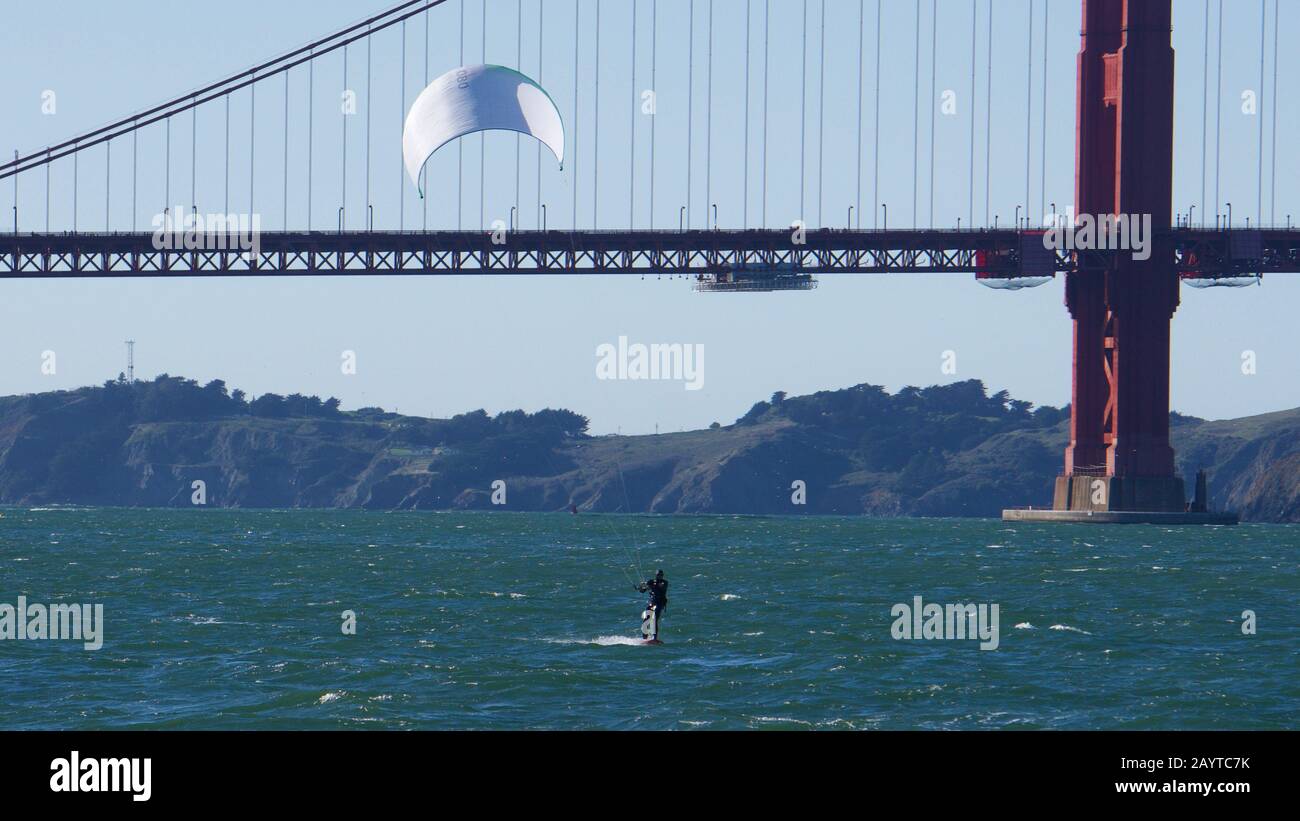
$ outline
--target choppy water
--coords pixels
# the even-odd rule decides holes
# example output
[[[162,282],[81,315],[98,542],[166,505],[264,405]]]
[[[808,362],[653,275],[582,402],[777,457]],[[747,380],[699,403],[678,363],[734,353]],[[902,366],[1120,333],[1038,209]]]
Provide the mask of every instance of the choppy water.
[[[1012,525],[990,521],[326,512],[7,510],[0,519],[0,601],[103,603],[106,621],[104,647],[92,652],[73,642],[0,641],[0,728],[1297,728],[1300,724],[1300,527],[1191,528]],[[999,603],[1001,647],[985,652],[972,641],[898,641],[891,638],[891,607],[918,595],[936,603]],[[661,647],[637,643],[642,597],[631,589],[637,564],[646,575],[663,566],[672,584]],[[1244,636],[1239,623],[1246,608],[1257,613],[1258,635]],[[357,636],[342,635],[341,612],[357,612]]]

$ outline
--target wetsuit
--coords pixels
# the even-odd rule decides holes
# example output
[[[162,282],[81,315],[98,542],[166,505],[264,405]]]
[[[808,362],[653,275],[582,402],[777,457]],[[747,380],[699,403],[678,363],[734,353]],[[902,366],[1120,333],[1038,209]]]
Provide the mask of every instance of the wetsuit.
[[[668,580],[661,578],[653,578],[638,586],[638,591],[651,593],[648,605],[654,605],[658,619],[662,619],[668,603],[667,593],[668,589]]]

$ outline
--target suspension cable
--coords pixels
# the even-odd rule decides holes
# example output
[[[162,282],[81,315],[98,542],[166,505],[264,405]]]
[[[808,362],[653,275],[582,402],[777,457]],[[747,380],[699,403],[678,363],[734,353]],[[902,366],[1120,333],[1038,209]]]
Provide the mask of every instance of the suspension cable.
[[[60,143],[0,165],[0,179],[54,161],[77,151],[84,150],[134,130],[155,124],[303,64],[314,58],[308,53],[317,48],[314,56],[320,56],[346,47],[447,1],[443,0],[409,0],[402,4],[332,35],[213,84],[188,92],[180,97]],[[414,5],[422,5],[413,11],[404,11]],[[368,31],[348,37],[363,28]]]

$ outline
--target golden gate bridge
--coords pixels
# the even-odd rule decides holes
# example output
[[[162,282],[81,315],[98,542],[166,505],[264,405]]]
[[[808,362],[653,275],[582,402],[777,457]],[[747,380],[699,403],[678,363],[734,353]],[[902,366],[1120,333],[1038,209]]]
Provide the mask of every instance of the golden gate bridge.
[[[1189,504],[1169,446],[1169,328],[1183,282],[1200,285],[1300,271],[1300,229],[1263,225],[1264,117],[1259,118],[1257,221],[1240,226],[1219,200],[1217,158],[1213,223],[1206,212],[1207,161],[1203,162],[1201,220],[1173,208],[1174,67],[1171,0],[1081,0],[1081,46],[1077,57],[1076,186],[1074,206],[1050,227],[1031,220],[1032,82],[1027,81],[1025,195],[1009,228],[987,212],[992,141],[985,135],[985,222],[975,224],[976,118],[972,111],[967,224],[953,229],[934,229],[934,71],[931,67],[930,229],[888,227],[888,205],[879,201],[881,0],[875,0],[875,52],[867,49],[868,2],[858,4],[857,157],[831,159],[856,170],[856,196],[840,226],[824,222],[825,151],[817,151],[817,224],[769,227],[767,182],[772,0],[745,4],[744,151],[761,150],[761,220],[751,226],[750,163],[745,162],[743,222],[723,225],[712,191],[715,4],[707,0],[707,77],[704,129],[695,128],[697,0],[690,0],[689,21],[661,20],[658,0],[634,1],[631,36],[633,119],[643,100],[638,90],[638,23],[650,6],[650,87],[656,92],[659,32],[669,26],[687,27],[689,112],[686,155],[661,156],[660,140],[651,125],[648,190],[637,193],[635,122],[628,179],[629,219],[618,229],[600,205],[601,0],[574,3],[575,36],[580,42],[582,8],[595,13],[596,65],[583,74],[574,48],[573,112],[584,89],[595,96],[592,133],[583,133],[574,114],[574,149],[592,152],[592,226],[579,226],[579,165],[572,164],[570,224],[551,226],[539,176],[533,228],[522,228],[521,142],[516,141],[511,216],[489,228],[480,190],[479,230],[464,229],[465,166],[462,143],[457,175],[457,228],[429,228],[427,201],[417,229],[409,227],[403,193],[396,228],[375,228],[370,94],[372,44],[382,32],[401,27],[402,109],[407,107],[407,26],[425,25],[424,77],[429,80],[428,26],[450,0],[409,0],[323,38],[153,107],[0,164],[0,181],[14,181],[13,231],[0,234],[0,278],[582,274],[682,274],[703,290],[802,290],[824,274],[971,273],[988,285],[1064,276],[1074,335],[1071,440],[1051,511],[1007,511],[1010,518],[1135,521],[1230,521],[1208,512],[1201,493]],[[225,109],[225,214],[230,214],[230,100],[249,95],[248,214],[255,214],[257,183],[283,171],[283,220],[279,231],[259,231],[253,252],[233,241],[159,245],[157,231],[138,231],[139,134],[146,129],[166,129],[164,225],[197,223],[197,111],[205,106]],[[307,74],[309,106],[327,58],[341,59],[346,89],[352,52],[364,46],[366,60],[365,183],[361,230],[347,196],[349,121],[343,117],[340,165],[342,198],[334,224],[321,229],[312,212],[312,181],[318,176],[312,117],[307,122],[305,222],[290,226],[290,73]],[[1125,248],[1044,242],[1052,227],[1074,229],[1078,215],[1149,217],[1151,253],[1142,260]],[[820,4],[822,42],[809,46],[809,0],[802,0],[799,214],[808,212],[808,66],[821,59],[818,111],[825,117],[826,2]],[[257,114],[256,89],[283,83],[284,165],[278,169],[254,153],[257,125],[278,119]],[[102,152],[105,175],[104,231],[85,230],[78,217],[78,174]],[[656,164],[686,173],[686,197],[676,226],[654,226]],[[131,145],[131,231],[112,231],[112,146]],[[172,206],[172,122],[191,118],[190,208]],[[970,87],[975,98],[981,4],[988,30],[985,130],[990,128],[996,0],[973,0]],[[21,231],[19,181],[45,177],[44,231]],[[73,163],[72,225],[51,224],[51,168]],[[543,20],[548,20],[547,0],[537,2],[537,65],[523,66],[524,3],[517,3],[518,69],[544,76]],[[761,95],[751,91],[754,10],[764,12]],[[1273,189],[1276,193],[1278,1],[1273,0]],[[918,134],[921,106],[921,5],[917,0],[913,134]],[[876,60],[873,135],[866,138],[864,67],[869,56]],[[702,222],[695,158],[699,129],[707,143]],[[864,141],[875,144],[871,208],[864,198]],[[1264,90],[1268,0],[1260,2],[1261,95]],[[1203,106],[1208,120],[1210,0],[1207,0]],[[920,140],[913,150],[913,226],[918,223]],[[1046,164],[1047,42],[1043,37],[1043,160]],[[1029,0],[1027,21],[1030,46],[1025,78],[1033,73],[1034,0]],[[638,228],[635,211],[643,196],[650,201],[648,225]],[[751,139],[751,104],[762,107],[762,129]],[[464,2],[460,3],[460,65],[466,62]],[[480,153],[480,186],[486,186],[487,148]],[[490,19],[482,4],[483,58]],[[1046,212],[1045,170],[1038,209]],[[811,137],[824,141],[824,121]],[[1054,4],[1042,4],[1042,24]],[[861,227],[868,209],[872,228]]]

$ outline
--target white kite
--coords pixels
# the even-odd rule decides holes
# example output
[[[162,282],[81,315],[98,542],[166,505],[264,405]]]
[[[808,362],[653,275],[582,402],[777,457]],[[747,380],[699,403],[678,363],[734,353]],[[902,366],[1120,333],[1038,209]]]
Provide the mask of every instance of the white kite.
[[[492,130],[514,131],[534,137],[550,149],[562,167],[564,156],[564,130],[560,113],[553,100],[537,83],[515,70],[495,65],[457,67],[436,79],[420,94],[408,113],[403,132],[403,157],[407,172],[424,197],[419,178],[422,170],[431,156],[444,145],[469,134]]]

